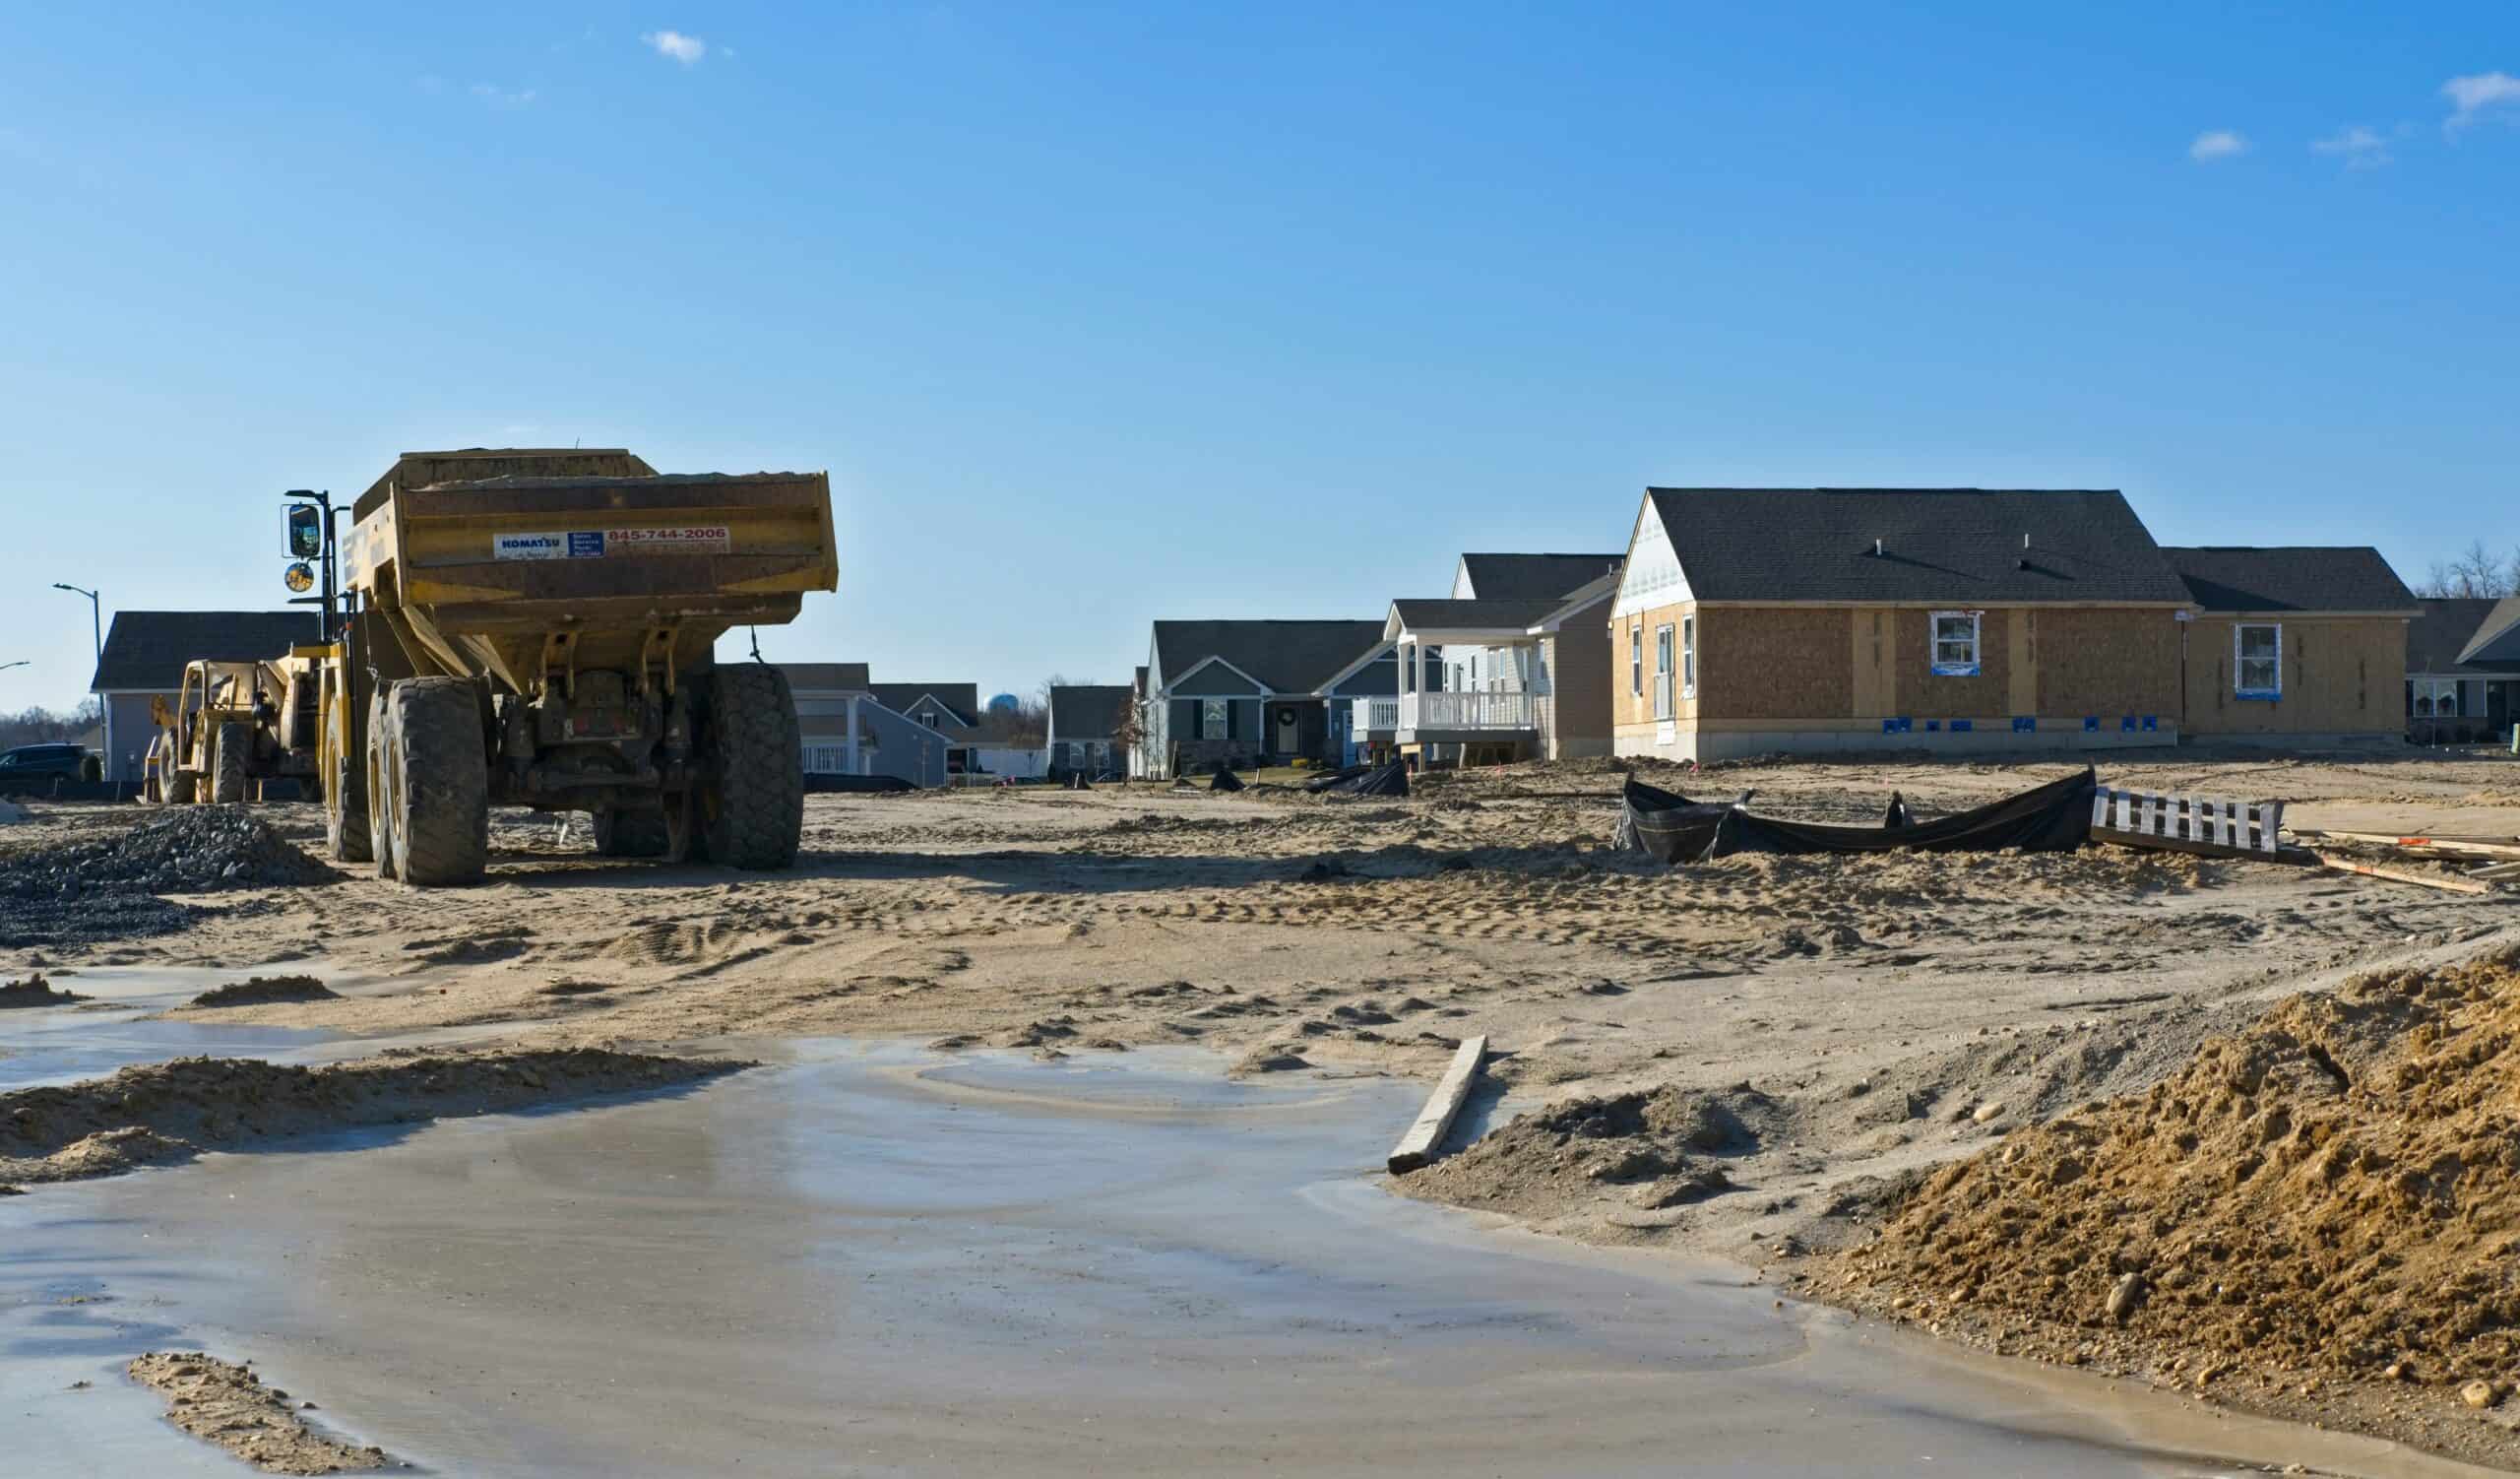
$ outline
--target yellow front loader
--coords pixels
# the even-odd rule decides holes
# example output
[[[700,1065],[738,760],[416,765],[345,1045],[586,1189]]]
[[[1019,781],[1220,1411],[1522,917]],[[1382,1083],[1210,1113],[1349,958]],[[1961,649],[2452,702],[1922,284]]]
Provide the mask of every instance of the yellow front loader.
[[[302,782],[314,776],[314,741],[320,667],[328,647],[295,647],[284,658],[256,662],[194,660],[186,665],[175,700],[152,699],[152,716],[157,728],[145,761],[144,794],[151,800],[170,804],[243,802],[260,796],[265,783],[278,778]]]

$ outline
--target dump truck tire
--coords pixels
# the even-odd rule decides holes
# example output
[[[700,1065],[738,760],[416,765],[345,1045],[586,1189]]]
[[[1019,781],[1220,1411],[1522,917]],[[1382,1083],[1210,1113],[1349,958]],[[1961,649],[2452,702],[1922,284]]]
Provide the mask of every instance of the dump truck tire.
[[[395,876],[410,886],[444,886],[477,881],[486,869],[488,766],[479,710],[472,682],[460,678],[424,677],[394,683],[385,719],[387,773]]]
[[[346,705],[333,705],[325,720],[328,732],[318,753],[331,755],[331,774],[320,777],[326,813],[328,851],[332,861],[349,863],[372,862],[370,819],[366,797],[364,756],[351,753],[346,725]]]
[[[662,812],[608,809],[595,812],[593,829],[598,851],[601,856],[624,858],[662,858],[668,852],[670,840],[667,819]]]
[[[798,718],[786,674],[767,665],[747,664],[716,669],[709,675],[698,792],[698,841],[710,861],[745,869],[777,869],[792,866],[799,847],[803,799]]]
[[[372,694],[367,727],[367,742],[362,756],[365,779],[363,790],[368,817],[371,852],[381,877],[390,880],[397,877],[388,776],[394,762],[387,749],[388,688],[381,686]]]
[[[216,804],[241,804],[245,799],[248,765],[253,740],[252,726],[241,723],[225,723],[218,727],[214,742],[211,800]]]

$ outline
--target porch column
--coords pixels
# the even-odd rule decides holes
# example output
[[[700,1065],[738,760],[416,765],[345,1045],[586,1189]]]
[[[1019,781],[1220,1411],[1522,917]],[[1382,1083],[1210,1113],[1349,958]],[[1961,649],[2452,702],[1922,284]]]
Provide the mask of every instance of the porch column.
[[[852,775],[859,773],[858,709],[858,700],[853,696],[847,700],[845,708],[846,718],[846,770]]]

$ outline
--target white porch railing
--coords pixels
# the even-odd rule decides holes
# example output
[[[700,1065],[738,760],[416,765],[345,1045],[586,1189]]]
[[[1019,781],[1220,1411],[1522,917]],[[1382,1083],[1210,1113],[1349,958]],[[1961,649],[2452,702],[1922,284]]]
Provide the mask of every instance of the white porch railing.
[[[1403,731],[1525,731],[1537,729],[1537,695],[1518,692],[1468,691],[1464,692],[1424,692],[1400,695],[1398,728]]]
[[[1366,697],[1354,699],[1351,725],[1357,734],[1397,731],[1400,723],[1400,700],[1396,697]]]

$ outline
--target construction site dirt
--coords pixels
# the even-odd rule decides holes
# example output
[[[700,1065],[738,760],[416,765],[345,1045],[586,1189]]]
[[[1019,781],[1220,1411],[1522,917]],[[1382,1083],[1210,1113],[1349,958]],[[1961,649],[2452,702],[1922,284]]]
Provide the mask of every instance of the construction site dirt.
[[[2331,993],[2368,972],[2447,972],[2520,937],[2506,894],[2461,894],[2286,864],[2093,846],[2077,852],[1733,858],[1672,869],[1611,847],[1623,767],[1592,760],[1421,776],[1410,798],[1334,800],[1264,786],[1230,797],[1155,786],[809,796],[798,867],[757,874],[598,858],[585,828],[515,810],[493,813],[489,879],[476,887],[407,891],[352,864],[277,884],[229,874],[132,929],[47,927],[0,954],[0,973],[89,997],[0,1019],[164,1027],[186,1055],[206,1051],[187,1032],[304,1034],[328,1062],[416,1044],[507,1058],[588,1048],[694,1064],[782,1060],[798,1041],[884,1040],[932,1062],[1165,1063],[1273,1091],[1360,1078],[1386,1088],[1341,1101],[1387,1143],[1465,1037],[1488,1037],[1486,1080],[1434,1166],[1381,1184],[1415,1200],[1455,1205],[1536,1231],[1853,1307],[1875,1318],[2177,1391],[2176,1403],[2346,1426],[2498,1467],[2520,1465],[2503,1377],[2481,1404],[2467,1364],[2425,1361],[2324,1370],[2310,1395],[2250,1380],[2248,1343],[2220,1340],[2205,1383],[2177,1325],[2139,1326],[2149,1345],[2034,1336],[2031,1301],[1985,1311],[1955,1295],[1952,1264],[1899,1249],[1939,1170],[2192,1070],[2200,1050],[2305,993]],[[2520,834],[2520,769],[2493,755],[2203,759],[2170,752],[2102,768],[2109,786],[2288,802],[2287,822],[2338,831]],[[2066,772],[2061,765],[1882,761],[1638,771],[1696,797],[1755,792],[1761,811],[1821,821],[1875,821],[1893,789],[1922,815],[1964,808]],[[0,905],[15,866],[103,857],[147,810],[35,803],[0,842]],[[253,806],[279,837],[320,857],[324,818],[312,804]],[[258,1075],[192,1075],[187,1125],[216,1119],[221,1082],[269,1095]],[[208,1175],[256,1149],[242,1136],[173,1169],[144,1172],[143,1184]],[[283,1133],[372,1125],[298,1094]],[[2406,1451],[2375,1447],[2314,1460],[2350,1472],[2415,1471]],[[660,1123],[737,1090],[728,1082],[637,1107]],[[253,975],[311,978],[313,989],[196,996]],[[2291,1461],[2263,1437],[2223,1448],[2181,1439],[2182,1451]],[[501,1091],[451,1113],[505,1112],[547,1097]],[[346,1436],[410,1450],[408,1434],[379,1437],[331,1400]],[[123,972],[168,983],[144,999],[98,988]],[[93,1194],[26,1174],[30,1198]],[[256,868],[287,865],[255,840]]]

